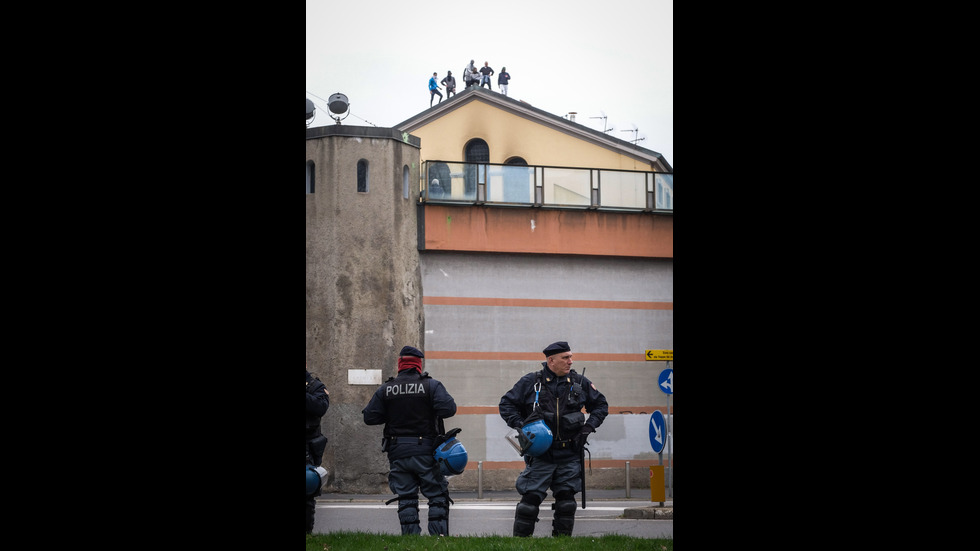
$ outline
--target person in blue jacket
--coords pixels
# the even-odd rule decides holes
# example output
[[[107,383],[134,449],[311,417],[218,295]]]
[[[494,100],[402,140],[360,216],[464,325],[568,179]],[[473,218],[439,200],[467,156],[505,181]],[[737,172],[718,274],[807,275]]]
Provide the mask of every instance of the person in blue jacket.
[[[582,490],[582,466],[580,455],[589,435],[601,425],[608,414],[608,404],[604,396],[589,379],[571,369],[573,355],[566,341],[554,342],[542,351],[546,358],[540,370],[526,374],[501,399],[498,406],[500,415],[507,425],[520,431],[527,424],[542,419],[554,435],[549,449],[534,457],[524,454],[526,466],[517,478],[516,488],[522,497],[516,508],[513,536],[524,537],[532,536],[538,518],[539,506],[550,488],[555,500],[552,536],[572,535],[577,506],[574,494]],[[581,411],[583,407],[590,414],[587,420]]]
[[[454,416],[457,409],[456,403],[442,383],[422,371],[423,352],[414,347],[405,345],[400,352],[398,362],[398,376],[390,378],[377,389],[362,413],[366,425],[384,425],[382,450],[386,452],[390,467],[388,477],[389,487],[397,497],[389,501],[398,501],[398,515],[402,535],[421,534],[418,491],[428,499],[428,534],[433,535],[448,535],[449,503],[448,480],[442,473],[434,455],[440,430],[440,420]]]
[[[437,80],[436,82],[437,72],[434,72],[429,80],[428,86],[430,93],[430,108],[432,105],[432,101],[435,95],[439,95],[440,99],[439,102],[440,104],[444,96],[438,91],[442,88],[438,86]]]

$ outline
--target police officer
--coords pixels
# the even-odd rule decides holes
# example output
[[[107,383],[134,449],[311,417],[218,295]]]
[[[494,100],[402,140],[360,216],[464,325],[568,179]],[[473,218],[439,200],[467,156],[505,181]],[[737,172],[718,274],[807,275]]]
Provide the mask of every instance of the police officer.
[[[433,453],[438,442],[440,419],[452,417],[456,412],[456,403],[442,383],[422,371],[423,353],[417,348],[406,346],[401,349],[398,361],[398,376],[390,378],[378,388],[362,412],[365,424],[371,425],[384,424],[382,450],[387,452],[390,469],[388,476],[389,486],[398,501],[398,515],[402,534],[421,534],[418,494],[420,490],[428,500],[428,534],[433,535],[448,535],[449,503],[448,480],[441,472]]]
[[[567,342],[559,341],[542,350],[546,358],[541,370],[524,375],[500,400],[499,413],[507,425],[520,431],[524,425],[539,419],[543,420],[553,434],[551,448],[534,457],[524,454],[526,467],[516,480],[516,488],[522,497],[516,509],[513,535],[523,537],[532,536],[541,503],[550,489],[555,498],[552,536],[571,535],[577,507],[574,494],[582,490],[580,453],[590,433],[598,428],[608,414],[608,404],[603,394],[597,390],[592,382],[571,369],[573,355]],[[581,410],[583,406],[590,415],[587,421]]]
[[[329,407],[329,394],[322,382],[310,373],[307,368],[306,375],[306,442],[307,446],[306,457],[307,465],[320,466],[327,441],[327,437],[322,434],[320,427],[320,420]],[[314,526],[315,498],[323,492],[319,486],[314,493],[307,495],[306,510],[306,532],[311,534]]]

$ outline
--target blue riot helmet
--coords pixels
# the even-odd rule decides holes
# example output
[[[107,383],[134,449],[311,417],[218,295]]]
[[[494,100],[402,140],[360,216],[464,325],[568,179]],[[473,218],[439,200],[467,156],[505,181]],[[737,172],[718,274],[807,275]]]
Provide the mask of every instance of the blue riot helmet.
[[[522,427],[521,432],[526,439],[530,442],[530,446],[524,451],[524,454],[534,457],[540,456],[550,449],[553,439],[553,433],[543,420],[537,420]]]
[[[306,465],[306,493],[307,497],[314,495],[320,489],[327,479],[327,470],[321,467],[315,467],[312,465]]]
[[[463,445],[456,438],[452,438],[441,445],[435,450],[434,457],[439,465],[442,476],[460,475],[464,470],[468,461],[468,455]]]

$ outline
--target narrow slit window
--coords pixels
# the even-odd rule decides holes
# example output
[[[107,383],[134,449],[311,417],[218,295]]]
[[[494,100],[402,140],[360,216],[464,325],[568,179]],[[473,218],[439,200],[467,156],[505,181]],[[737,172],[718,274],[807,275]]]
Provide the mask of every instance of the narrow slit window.
[[[410,188],[409,169],[407,165],[403,166],[403,198],[408,199],[410,196]]]
[[[369,179],[368,162],[362,158],[357,164],[357,191],[359,192],[368,193]]]
[[[306,194],[313,194],[315,190],[315,165],[313,161],[307,161],[306,168]]]

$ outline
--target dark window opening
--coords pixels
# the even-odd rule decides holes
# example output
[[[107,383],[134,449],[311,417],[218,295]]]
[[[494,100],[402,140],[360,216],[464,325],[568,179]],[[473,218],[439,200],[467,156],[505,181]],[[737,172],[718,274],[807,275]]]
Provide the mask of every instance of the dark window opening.
[[[367,193],[369,181],[368,174],[368,162],[362,158],[357,164],[357,191]]]
[[[478,175],[478,167],[469,163],[489,163],[489,149],[488,144],[483,140],[478,138],[470,141],[465,148],[465,161],[467,164],[464,179],[464,195],[468,198],[475,198]]]
[[[315,165],[313,161],[307,161],[306,168],[306,193],[310,194],[314,193],[315,189]]]

